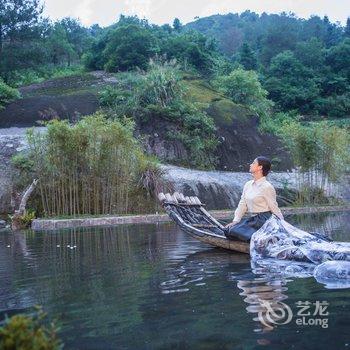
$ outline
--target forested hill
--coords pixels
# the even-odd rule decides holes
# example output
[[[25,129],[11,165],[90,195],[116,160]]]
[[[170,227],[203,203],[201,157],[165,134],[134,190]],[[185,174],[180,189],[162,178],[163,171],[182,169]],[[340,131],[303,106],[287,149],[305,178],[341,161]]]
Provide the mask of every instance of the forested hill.
[[[255,71],[268,99],[274,104],[274,112],[294,112],[315,120],[327,118],[338,119],[347,119],[350,114],[350,18],[345,26],[332,22],[326,17],[311,16],[307,19],[298,18],[291,14],[257,14],[250,11],[205,17],[183,26],[177,18],[172,24],[158,26],[137,18],[122,16],[113,25],[103,28],[96,24],[86,28],[73,18],[64,18],[55,22],[44,17],[38,0],[30,0],[23,2],[16,0],[5,0],[0,7],[0,74],[7,86],[0,81],[0,106],[18,96],[13,88],[69,73],[78,66],[90,70],[106,70],[111,72],[130,71],[137,69],[147,70],[149,60],[158,54],[177,61],[183,70],[193,70],[209,80],[221,75],[225,76],[240,68],[246,71]],[[242,95],[232,98],[242,104]],[[244,102],[252,103],[248,98]]]
[[[172,154],[175,160],[182,162],[184,154],[190,155],[184,164],[190,166],[231,168],[238,158],[242,161],[260,153],[264,144],[275,150],[269,156],[281,158],[276,136],[286,145],[293,156],[293,161],[304,169],[319,167],[321,157],[326,163],[332,156],[338,165],[327,167],[339,175],[339,168],[344,168],[348,147],[350,104],[350,18],[345,26],[314,16],[308,19],[300,19],[290,14],[257,14],[247,11],[240,14],[218,15],[200,19],[185,26],[176,18],[173,23],[160,26],[149,23],[146,19],[122,16],[108,27],[101,27],[97,24],[85,28],[76,18],[65,18],[55,21],[44,17],[39,0],[5,0],[0,3],[0,125],[12,126],[21,115],[23,125],[41,120],[70,118],[72,124],[89,112],[101,108],[106,118],[123,120],[127,117],[149,135],[156,135],[153,143],[157,148],[160,143],[157,137],[162,135],[162,141],[179,145]],[[247,141],[243,136],[245,130],[253,130]],[[262,141],[265,132],[275,137],[266,137],[272,144]],[[161,131],[155,131],[156,126],[165,126]],[[227,160],[220,162],[225,153]],[[227,153],[220,149],[223,144]],[[327,150],[338,153],[330,155]],[[243,150],[237,156],[237,149]]]
[[[232,61],[242,65],[246,69],[251,69],[259,71],[262,84],[269,91],[269,98],[276,102],[283,111],[297,109],[300,113],[342,118],[350,115],[350,96],[350,19],[345,27],[337,23],[333,23],[326,17],[312,16],[307,19],[299,18],[291,14],[268,14],[264,13],[260,15],[250,11],[246,11],[240,14],[234,13],[223,15],[215,15],[199,19],[186,25],[186,29],[196,30],[217,41],[219,49]]]
[[[247,42],[250,46],[257,54],[260,62],[268,64],[272,57],[284,50],[290,50],[295,51],[298,46],[302,42],[306,42],[313,38],[317,39],[323,48],[329,48],[340,43],[344,38],[350,36],[350,27],[343,28],[339,23],[331,23],[327,16],[321,18],[318,16],[312,16],[308,19],[302,19],[287,13],[275,14],[268,14],[264,13],[260,15],[254,12],[248,10],[240,14],[236,13],[231,13],[224,15],[215,15],[198,19],[184,26],[186,28],[196,30],[206,35],[217,39],[221,50],[230,58],[239,51],[243,43]]]

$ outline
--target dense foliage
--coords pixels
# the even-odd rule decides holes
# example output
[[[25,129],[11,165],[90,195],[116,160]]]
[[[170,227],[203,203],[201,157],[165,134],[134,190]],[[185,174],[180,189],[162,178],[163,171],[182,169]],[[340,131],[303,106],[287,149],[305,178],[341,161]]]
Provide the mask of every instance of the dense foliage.
[[[297,18],[294,14],[288,13],[259,15],[249,10],[239,14],[217,15],[200,19],[185,26],[177,19],[170,25],[157,26],[135,17],[121,16],[117,22],[103,29],[97,25],[86,28],[73,18],[67,18],[54,22],[44,17],[38,0],[4,0],[0,6],[0,74],[5,83],[13,87],[46,78],[51,74],[69,74],[70,70],[82,65],[91,70],[126,71],[138,69],[148,70],[150,59],[156,55],[165,56],[170,60],[175,58],[183,70],[194,70],[205,77],[213,77],[230,74],[233,70],[239,68],[256,71],[263,88],[268,92],[267,98],[274,102],[274,112],[285,112],[295,110],[309,118],[319,119],[323,116],[334,118],[345,118],[350,112],[350,20],[344,28],[338,23],[331,23],[327,17],[312,16],[306,20]]]
[[[255,71],[251,70],[246,70],[239,68],[226,75],[218,76],[214,82],[220,92],[221,91],[234,102],[246,106],[252,111],[257,113],[262,118],[270,116],[273,103],[269,100],[267,98],[268,93],[262,86]]]
[[[119,120],[107,119],[104,114],[98,113],[81,119],[78,123],[72,125],[67,121],[54,120],[47,124],[47,132],[43,133],[30,129],[28,133],[29,150],[25,157],[27,161],[15,159],[14,163],[20,171],[30,172],[32,178],[39,178],[38,188],[40,200],[41,215],[52,216],[93,214],[119,214],[133,212],[148,211],[147,198],[158,185],[158,176],[153,176],[153,182],[147,189],[142,186],[142,179],[152,177],[152,173],[161,175],[154,161],[143,154],[136,140],[133,136],[133,122],[127,119]]]
[[[103,69],[111,71],[125,71],[133,69],[137,67],[141,69],[147,69],[148,65],[149,59],[157,55],[165,56],[169,59],[175,59],[182,64],[185,69],[189,69],[193,68],[205,75],[210,74],[213,68],[213,64],[214,60],[219,54],[214,40],[207,39],[205,36],[195,31],[186,31],[182,32],[180,28],[176,29],[169,26],[158,26],[149,24],[146,20],[140,20],[135,17],[127,17],[121,16],[120,20],[115,24],[106,28],[94,39],[90,48],[84,56],[84,62],[87,68],[92,69]]]
[[[148,71],[141,71],[131,74],[119,75],[119,84],[115,87],[108,87],[100,93],[100,103],[107,110],[109,115],[114,115],[120,118],[127,116],[131,117],[141,125],[159,123],[166,121],[165,125],[172,127],[164,137],[168,139],[176,139],[181,141],[192,155],[188,161],[190,165],[202,168],[212,168],[215,164],[215,158],[212,154],[217,145],[217,139],[215,135],[215,125],[213,119],[194,103],[185,99],[185,88],[182,81],[181,71],[175,60],[166,61],[159,59],[150,61]],[[181,164],[181,158],[177,161]]]
[[[350,114],[349,94],[350,90],[350,18],[347,22],[347,26],[343,27],[338,23],[331,23],[326,15],[324,18],[313,16],[306,20],[297,18],[294,14],[288,13],[259,15],[250,11],[246,11],[240,14],[217,15],[200,19],[186,26],[216,39],[219,47],[229,60],[235,64],[241,65],[244,69],[257,71],[263,86],[268,92],[268,98],[274,102],[276,111],[283,111],[296,110],[300,113],[319,119],[323,116],[335,118],[342,118]]]
[[[326,119],[348,132],[350,109],[350,18],[345,26],[330,22],[327,16],[323,18],[312,16],[308,19],[299,19],[293,13],[269,14],[257,14],[248,10],[240,14],[214,15],[183,26],[177,18],[172,25],[156,26],[146,20],[122,15],[116,23],[104,28],[94,25],[88,28],[82,26],[76,19],[68,18],[53,22],[42,15],[42,8],[38,0],[4,0],[0,5],[0,107],[20,96],[14,88],[50,77],[79,73],[82,69],[93,70],[105,70],[115,73],[119,83],[102,91],[99,97],[101,105],[110,119],[117,118],[119,123],[126,116],[143,126],[166,121],[172,127],[167,131],[166,138],[180,140],[191,154],[190,166],[213,167],[215,163],[214,151],[217,145],[214,120],[206,113],[208,105],[190,100],[184,82],[184,74],[195,76],[203,80],[223,98],[229,99],[259,116],[261,129],[292,140],[286,142],[299,165],[299,158],[308,159],[301,151],[311,147],[295,146],[298,138],[307,135],[308,140],[313,139],[314,130],[326,128],[323,124],[310,124],[311,121],[320,122]],[[341,148],[335,146],[336,156],[326,156],[335,164],[340,159],[347,161],[340,154],[348,151],[348,143],[332,129],[339,137]],[[281,124],[294,126],[283,134]],[[328,140],[330,136],[316,134],[319,138]],[[56,145],[58,150],[70,145],[69,141],[66,145]],[[70,212],[85,211],[78,206]],[[59,124],[68,133],[70,126]],[[104,211],[96,206],[94,212]],[[332,174],[324,173],[329,178],[334,178]],[[46,208],[47,212],[57,212],[52,209]],[[129,137],[131,132],[123,130]]]
[[[20,97],[18,90],[9,86],[0,78],[0,110],[7,104],[12,101]]]
[[[21,314],[15,315],[10,318],[5,317],[5,321],[0,328],[0,349],[5,350],[21,349],[24,350],[58,350],[63,348],[63,344],[57,336],[58,327],[53,323],[47,325],[46,315],[39,306],[33,315],[27,315]]]
[[[268,128],[272,128],[273,132],[278,135],[290,151],[296,168],[298,181],[298,193],[297,204],[309,204],[328,203],[330,199],[329,196],[331,189],[335,195],[339,189],[338,185],[344,182],[344,177],[349,172],[350,158],[350,134],[348,129],[336,125],[328,121],[305,123],[300,122],[300,118],[295,115],[288,115],[281,113],[276,116],[273,123],[264,126]]]

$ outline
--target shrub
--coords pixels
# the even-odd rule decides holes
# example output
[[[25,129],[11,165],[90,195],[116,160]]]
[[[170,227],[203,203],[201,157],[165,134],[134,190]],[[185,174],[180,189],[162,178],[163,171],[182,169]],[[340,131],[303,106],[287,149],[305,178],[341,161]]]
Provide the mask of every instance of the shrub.
[[[181,78],[179,68],[176,64],[175,60],[170,61],[150,60],[149,69],[146,73],[142,75],[138,85],[138,92],[140,97],[140,101],[142,104],[147,106],[149,104],[158,105],[162,107],[167,107],[177,98],[181,98],[183,93],[183,87],[180,81]]]
[[[235,103],[244,105],[260,116],[268,115],[273,105],[272,101],[267,99],[268,92],[261,87],[256,71],[249,71],[239,68],[232,71],[230,74],[217,77],[213,83],[214,85]]]
[[[60,66],[46,65],[44,66],[39,66],[34,69],[29,68],[27,69],[16,70],[12,71],[9,75],[9,82],[14,86],[19,87],[42,82],[48,79],[51,79],[70,76],[83,73],[84,69],[81,65],[64,66]]]
[[[13,88],[9,86],[0,78],[0,110],[4,108],[5,105],[14,100],[20,98],[20,94],[18,90]]]
[[[100,102],[102,106],[108,109],[108,113],[119,117],[130,116],[144,124],[151,123],[156,119],[163,119],[172,124],[172,131],[163,135],[168,138],[181,140],[191,155],[186,164],[203,168],[212,168],[216,162],[214,152],[218,143],[215,134],[216,129],[213,119],[196,104],[190,102],[185,99],[185,88],[182,83],[180,72],[175,60],[166,61],[158,57],[150,62],[148,72],[140,71],[132,77],[127,73],[120,74],[120,85],[116,87],[108,87],[100,93]],[[187,162],[183,160],[182,165]]]
[[[310,203],[324,202],[324,193],[333,185],[339,182],[350,167],[350,158],[349,154],[350,144],[350,140],[348,131],[326,122],[317,122],[304,125],[297,121],[293,121],[288,123],[284,123],[279,131],[279,135],[290,151],[292,155],[294,163],[298,169],[298,175],[299,201]]]
[[[82,119],[77,124],[72,125],[67,121],[54,120],[47,123],[47,133],[36,132],[32,129],[28,132],[29,156],[34,161],[33,172],[35,177],[40,179],[38,186],[45,214],[49,216],[112,213],[119,214],[132,212],[130,198],[133,191],[138,186],[140,165],[147,162],[147,158],[142,152],[136,140],[133,136],[134,124],[130,119],[108,119],[104,113],[100,112]]]
[[[58,338],[56,334],[58,329],[53,322],[48,327],[43,323],[47,315],[38,307],[38,311],[32,316],[23,315],[19,314],[5,319],[4,325],[0,329],[0,349],[5,350],[21,349],[24,350],[57,350],[63,348],[63,344]]]

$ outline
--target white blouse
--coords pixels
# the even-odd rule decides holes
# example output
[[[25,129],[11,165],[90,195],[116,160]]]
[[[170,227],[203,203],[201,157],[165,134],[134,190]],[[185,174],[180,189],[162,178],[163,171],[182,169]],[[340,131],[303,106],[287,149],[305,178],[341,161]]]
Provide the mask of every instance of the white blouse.
[[[256,213],[270,211],[274,214],[283,220],[283,215],[281,211],[278,206],[276,199],[276,193],[275,189],[271,183],[264,176],[257,180],[251,180],[246,182],[244,186],[240,201],[234,213],[234,217],[233,221],[239,222],[243,216],[247,211],[251,213]]]

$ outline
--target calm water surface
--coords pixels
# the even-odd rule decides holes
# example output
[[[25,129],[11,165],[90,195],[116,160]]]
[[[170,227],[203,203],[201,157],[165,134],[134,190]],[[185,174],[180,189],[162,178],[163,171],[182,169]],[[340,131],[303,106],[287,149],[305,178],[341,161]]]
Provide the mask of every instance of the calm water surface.
[[[30,231],[14,234],[0,233],[0,318],[21,312],[32,312],[34,305],[41,304],[51,317],[57,319],[61,328],[60,335],[67,349],[258,349],[350,349],[350,289],[328,289],[313,278],[289,278],[253,274],[248,256],[213,248],[194,240],[171,224],[149,224],[61,231],[46,233],[34,233]],[[350,241],[350,212],[326,214],[290,216],[285,220],[308,231],[316,231],[327,234],[336,240]],[[258,300],[281,301],[288,305],[292,313],[292,318],[288,323],[271,326],[260,317],[266,315]],[[301,308],[298,302],[309,306],[305,312],[311,312],[310,316],[304,316],[304,324],[297,324]],[[327,328],[319,324],[310,324],[317,318],[327,320]],[[316,309],[316,303],[326,302],[322,315]]]

